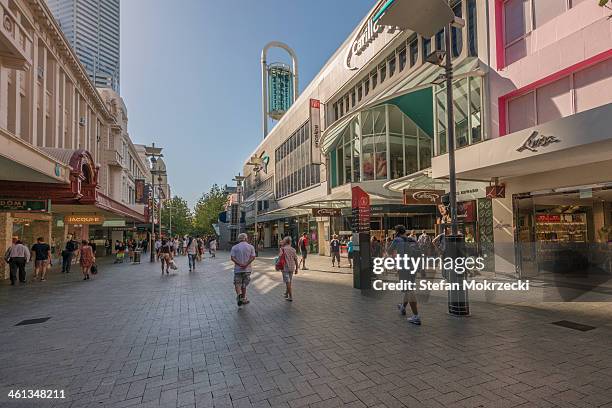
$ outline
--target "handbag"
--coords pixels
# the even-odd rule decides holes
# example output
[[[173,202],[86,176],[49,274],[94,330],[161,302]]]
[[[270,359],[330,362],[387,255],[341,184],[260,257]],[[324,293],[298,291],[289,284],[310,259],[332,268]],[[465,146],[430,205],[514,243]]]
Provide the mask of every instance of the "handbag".
[[[276,261],[275,262],[275,269],[279,271],[284,271],[286,263],[286,258],[284,250],[281,249],[282,253],[282,255],[278,256]]]
[[[91,267],[90,271],[92,275],[93,273],[94,275],[98,273],[98,269],[96,264],[94,263]]]
[[[169,262],[170,269],[175,270],[179,269],[178,268],[174,261],[175,260],[170,260],[170,264]]]
[[[11,249],[13,248],[9,247],[5,252],[4,257],[5,262],[9,264],[11,256],[10,258]]]

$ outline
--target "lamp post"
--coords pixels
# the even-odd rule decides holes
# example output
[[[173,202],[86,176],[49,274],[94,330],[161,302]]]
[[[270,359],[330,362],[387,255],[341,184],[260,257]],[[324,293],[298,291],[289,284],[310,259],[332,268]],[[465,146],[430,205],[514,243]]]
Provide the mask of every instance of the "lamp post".
[[[155,262],[154,246],[155,236],[155,177],[158,173],[158,158],[163,157],[162,153],[161,155],[162,148],[156,147],[154,142],[151,146],[145,146],[145,156],[150,157],[151,163],[151,169],[152,193],[151,204],[150,208],[152,213],[151,214],[151,235],[149,240],[150,258],[150,262]]]
[[[233,181],[236,181],[237,189],[238,202],[237,205],[238,209],[237,222],[237,235],[240,234],[241,211],[241,206],[242,184],[243,180],[244,182],[245,177],[240,175],[240,172],[238,175],[234,177]]]
[[[451,235],[446,237],[446,250],[444,256],[454,258],[464,256],[464,237],[458,234],[456,184],[454,111],[453,98],[453,77],[451,35],[452,26],[461,27],[465,26],[465,21],[455,16],[447,0],[389,0],[379,9],[373,18],[378,24],[396,26],[402,29],[409,29],[418,33],[425,37],[432,37],[440,28],[444,28],[444,35],[445,51],[437,50],[425,57],[427,62],[444,68],[445,73],[437,79],[444,79],[446,84],[447,139],[448,147],[449,173],[449,204],[451,216]],[[468,291],[464,289],[450,289],[448,293],[448,309],[450,315],[463,316],[469,315]],[[458,287],[462,288],[459,273],[449,273],[449,282],[453,283],[459,283]]]

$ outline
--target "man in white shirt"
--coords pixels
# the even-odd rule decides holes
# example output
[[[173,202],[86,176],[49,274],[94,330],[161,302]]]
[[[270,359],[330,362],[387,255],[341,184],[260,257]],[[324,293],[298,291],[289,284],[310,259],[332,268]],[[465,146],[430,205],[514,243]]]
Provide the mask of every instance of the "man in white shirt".
[[[14,287],[17,276],[17,272],[19,272],[19,279],[20,283],[25,284],[26,282],[26,275],[25,266],[30,260],[30,250],[20,241],[15,236],[12,240],[12,245],[7,251],[5,258],[9,264],[11,285],[13,285]]]
[[[238,235],[239,243],[233,246],[230,253],[231,259],[235,263],[234,272],[234,285],[237,298],[237,304],[239,308],[244,304],[248,304],[249,301],[246,297],[246,289],[250,281],[250,277],[252,270],[252,263],[256,256],[254,247],[247,242],[248,237],[246,233],[242,233]]]

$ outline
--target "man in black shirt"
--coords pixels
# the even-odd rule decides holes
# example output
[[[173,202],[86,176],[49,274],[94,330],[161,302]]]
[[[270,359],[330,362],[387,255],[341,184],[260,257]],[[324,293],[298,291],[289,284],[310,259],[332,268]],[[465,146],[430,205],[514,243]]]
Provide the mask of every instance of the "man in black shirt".
[[[62,273],[70,273],[70,269],[74,252],[78,249],[78,243],[74,240],[73,240],[72,236],[68,236],[65,249],[62,252]]]
[[[51,259],[51,249],[49,244],[45,243],[43,237],[37,238],[37,243],[32,246],[31,250],[34,254],[35,269],[34,270],[34,281],[38,278],[40,272],[40,281],[46,281],[46,276],[47,270],[50,265]]]

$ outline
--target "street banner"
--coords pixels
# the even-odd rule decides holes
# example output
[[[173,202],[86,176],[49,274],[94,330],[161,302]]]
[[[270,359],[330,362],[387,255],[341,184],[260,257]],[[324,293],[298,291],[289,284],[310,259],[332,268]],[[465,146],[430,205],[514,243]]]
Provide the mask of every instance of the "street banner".
[[[352,189],[352,231],[356,233],[362,232],[366,233],[370,233],[370,217],[371,213],[370,202],[370,198],[368,193],[358,186],[354,186]]]
[[[145,193],[145,180],[143,179],[136,179],[135,182],[135,200],[136,204],[147,204],[147,200],[148,198]]]
[[[413,189],[412,189],[403,190],[404,205],[436,205],[441,203],[441,197],[445,194],[444,190]]]
[[[321,153],[320,144],[321,140],[320,119],[320,101],[316,99],[310,99],[310,128],[311,150],[311,164],[321,164]]]
[[[342,214],[341,209],[339,208],[313,208],[312,211],[312,215],[315,217],[332,217],[341,216]]]

